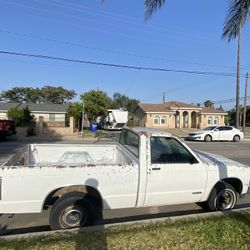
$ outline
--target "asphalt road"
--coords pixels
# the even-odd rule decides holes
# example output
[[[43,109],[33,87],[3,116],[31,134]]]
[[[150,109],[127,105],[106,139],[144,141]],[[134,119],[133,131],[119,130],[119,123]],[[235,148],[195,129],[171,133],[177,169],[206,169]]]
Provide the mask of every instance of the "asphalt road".
[[[184,215],[184,214],[201,213],[205,211],[196,204],[184,204],[186,205],[170,206],[129,209],[123,209],[107,211],[104,211],[103,216],[103,221],[98,221],[97,224],[105,223],[110,223],[142,219],[151,218]],[[48,221],[49,210],[44,212],[41,214],[36,214],[6,215],[0,215],[0,234],[15,234],[49,230]],[[209,143],[199,142],[185,142],[193,149],[200,150],[222,155],[250,166],[250,141],[244,141],[239,143],[225,142],[213,142]],[[28,141],[12,141],[0,142],[0,163],[4,162],[20,148],[25,145]],[[237,207],[250,207],[250,195],[239,201]],[[67,141],[38,141],[41,143],[84,143],[79,140],[69,140]],[[110,141],[102,141],[99,143],[110,143]],[[83,142],[88,144],[88,141]],[[113,137],[117,139],[117,136]]]

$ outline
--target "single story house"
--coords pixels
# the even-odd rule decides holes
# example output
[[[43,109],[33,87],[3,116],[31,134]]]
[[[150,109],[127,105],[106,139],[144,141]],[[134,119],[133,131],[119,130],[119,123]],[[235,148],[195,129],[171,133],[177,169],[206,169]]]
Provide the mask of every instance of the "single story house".
[[[151,104],[139,103],[135,109],[133,113],[133,117],[136,125],[145,127],[166,129],[175,128],[197,128],[201,129],[213,125],[225,125],[224,119],[227,114],[226,112],[212,108],[201,107],[191,104],[175,101],[165,102],[167,103],[157,104]]]
[[[42,117],[43,121],[45,122],[47,126],[54,127],[65,127],[66,125],[66,114],[68,109],[68,105],[64,104],[50,104],[44,103],[46,104],[27,103],[23,104],[24,103],[0,103],[0,119],[8,119],[8,111],[11,109],[24,109],[27,105],[31,113],[36,121],[39,121],[39,117]]]

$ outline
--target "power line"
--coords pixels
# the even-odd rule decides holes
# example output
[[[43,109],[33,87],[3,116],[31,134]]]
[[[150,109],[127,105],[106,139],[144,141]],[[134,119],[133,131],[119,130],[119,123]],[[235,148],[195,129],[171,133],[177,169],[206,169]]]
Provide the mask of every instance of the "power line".
[[[87,13],[102,16],[106,18],[113,19],[124,22],[128,22],[134,24],[146,27],[151,27],[151,28],[163,31],[169,31],[181,34],[181,35],[185,34],[185,36],[188,36],[195,38],[196,41],[198,37],[199,38],[200,38],[207,41],[209,38],[206,36],[201,36],[196,34],[192,36],[193,35],[190,36],[190,32],[188,32],[184,29],[179,27],[175,27],[164,25],[157,23],[157,25],[155,25],[151,23],[143,23],[142,24],[141,19],[134,17],[122,14],[115,14],[111,12],[107,11],[102,11],[87,7],[81,4],[65,3],[60,2],[62,1],[52,0],[48,3],[41,0],[34,0],[35,2],[39,2],[44,4],[51,5],[51,4],[62,7],[69,10],[75,10],[75,11]]]
[[[50,14],[57,15],[65,17],[69,17],[73,19],[80,20],[82,20],[82,18],[76,17],[78,16],[66,14],[58,11],[53,10],[49,10],[47,9],[34,7],[27,5],[20,4],[20,3],[3,0],[0,0],[1,1],[6,4],[9,4],[28,9],[40,11]],[[126,34],[117,32],[113,32],[107,31],[106,26],[105,29],[98,30],[101,32],[108,33],[110,33],[128,38],[139,39],[145,40],[151,42],[162,44],[166,45],[160,41],[163,39],[146,39],[141,37],[135,36],[131,37]],[[106,22],[107,25],[119,28],[120,31],[120,26],[113,22],[112,23]],[[58,5],[58,3],[50,3],[52,2],[47,3],[42,1],[37,0],[37,2],[41,2],[41,3],[49,5],[53,5],[57,4]],[[190,32],[185,34],[183,31],[181,37],[185,37],[189,36]],[[139,32],[143,32],[142,28],[138,29],[137,30],[137,34],[139,30]],[[67,9],[67,7],[63,6],[62,3],[58,6],[62,5],[61,7]],[[79,7],[75,10],[80,11],[79,9],[84,7]],[[89,29],[85,26],[80,25],[80,26],[86,28],[84,29]],[[197,36],[194,40],[194,42],[197,42]],[[155,27],[159,28],[159,24],[158,23]],[[175,29],[170,32],[176,32],[176,27]],[[97,20],[95,19],[91,19],[96,22]],[[202,39],[207,42],[207,37],[206,39]],[[148,30],[144,31],[144,32],[148,33]],[[73,24],[71,23],[66,23],[71,25]],[[101,23],[104,24],[103,20]],[[42,17],[34,16],[40,18]],[[162,33],[160,34],[166,34],[164,33],[166,32]],[[92,13],[90,14],[93,14],[93,10]],[[168,38],[169,40],[169,35]]]
[[[236,98],[229,98],[231,99],[227,99],[216,101],[211,101],[215,104],[222,104],[234,102],[236,101]],[[239,100],[242,101],[244,100],[244,97],[240,97]],[[250,96],[247,96],[247,99],[250,100]]]
[[[142,37],[138,36],[130,36],[126,33],[117,31],[115,32],[108,30],[107,30],[106,26],[105,29],[89,28],[88,26],[79,24],[80,19],[82,22],[82,18],[78,17],[74,15],[64,14],[60,12],[56,11],[39,8],[34,7],[20,4],[15,2],[5,2],[5,0],[0,0],[6,4],[8,4],[28,9],[33,10],[38,10],[36,11],[44,12],[48,14],[52,14],[53,16],[58,15],[63,17],[70,18],[77,20],[79,22],[75,23],[62,21],[58,21],[60,20],[49,17],[40,17],[42,16],[28,14],[28,16],[32,16],[36,18],[41,18],[46,20],[50,19],[54,21],[55,22],[62,23],[66,23],[67,25],[71,25],[80,27],[91,31],[95,30],[96,31],[110,34],[115,35],[129,39],[137,39],[146,41],[151,43],[155,43],[165,45],[165,43],[158,39],[149,39]],[[113,23],[107,25],[114,27]],[[114,26],[119,29],[120,31],[120,26],[118,25],[119,26]],[[137,28],[137,32],[138,34],[138,30]],[[93,20],[96,21],[96,19]],[[103,20],[102,23],[103,25]]]
[[[68,58],[62,57],[58,57],[45,55],[37,54],[22,53],[10,51],[4,51],[0,50],[0,54],[10,55],[15,56],[29,57],[42,59],[53,60],[69,62],[77,63],[94,65],[112,67],[114,68],[127,69],[150,71],[169,72],[177,73],[194,74],[198,75],[215,76],[236,77],[236,74],[234,73],[217,72],[201,71],[180,70],[164,68],[160,68],[148,67],[138,66],[119,64],[107,63],[94,61],[75,59]]]
[[[145,59],[149,59],[163,61],[167,62],[182,63],[186,64],[203,66],[212,67],[229,68],[233,68],[228,66],[210,64],[206,64],[188,61],[183,61],[167,59],[168,58],[155,57],[140,55],[132,53],[121,52],[121,51],[116,50],[99,48],[86,45],[72,42],[58,40],[34,35],[26,34],[27,33],[13,32],[8,30],[0,29],[0,32],[17,36],[19,36],[34,39],[46,41],[56,43],[62,44],[67,46],[71,46],[80,47],[92,50],[101,51],[107,53],[112,53],[117,54],[130,56]]]

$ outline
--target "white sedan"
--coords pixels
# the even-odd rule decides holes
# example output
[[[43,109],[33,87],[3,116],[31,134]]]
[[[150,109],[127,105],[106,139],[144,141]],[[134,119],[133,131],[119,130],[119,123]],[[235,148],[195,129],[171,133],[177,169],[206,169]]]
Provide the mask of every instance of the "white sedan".
[[[214,141],[231,141],[238,142],[242,139],[244,138],[244,134],[240,130],[230,126],[209,126],[200,131],[189,133],[188,137],[184,138],[187,140],[199,140],[207,142]]]

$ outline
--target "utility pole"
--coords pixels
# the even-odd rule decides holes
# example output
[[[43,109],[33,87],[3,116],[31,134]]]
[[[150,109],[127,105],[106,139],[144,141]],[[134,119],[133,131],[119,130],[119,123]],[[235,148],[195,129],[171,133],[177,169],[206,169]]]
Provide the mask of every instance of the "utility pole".
[[[248,85],[248,73],[246,73],[246,78],[245,89],[244,102],[243,117],[243,133],[245,134],[246,121],[246,117],[247,101]]]
[[[84,121],[84,101],[83,99],[82,108],[83,108],[82,113],[82,129],[81,130],[83,131],[81,131],[83,135]]]
[[[238,128],[239,128],[240,116],[240,84],[240,60],[241,42],[241,25],[240,27],[238,37],[238,44],[237,61],[237,72],[236,89],[236,116],[235,127]]]

